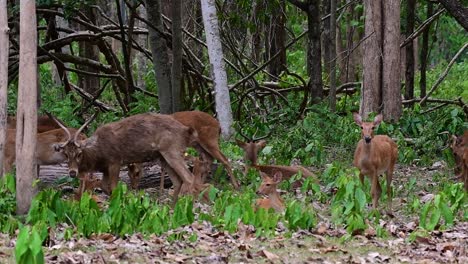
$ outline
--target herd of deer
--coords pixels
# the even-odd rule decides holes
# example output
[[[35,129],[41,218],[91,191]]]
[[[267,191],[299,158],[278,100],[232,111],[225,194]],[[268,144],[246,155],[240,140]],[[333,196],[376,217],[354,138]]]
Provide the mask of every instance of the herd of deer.
[[[89,139],[82,132],[87,125],[94,120],[96,114],[86,121],[79,129],[69,128],[50,114],[38,117],[38,127],[36,155],[36,165],[49,165],[67,162],[70,176],[80,178],[77,198],[86,190],[99,187],[108,194],[117,186],[121,167],[127,164],[132,188],[136,188],[143,173],[142,163],[159,159],[162,170],[168,174],[174,186],[173,202],[176,203],[179,194],[198,194],[207,188],[206,179],[214,158],[223,164],[234,188],[238,188],[239,184],[235,178],[228,160],[219,149],[220,126],[217,120],[207,113],[196,111],[186,111],[167,115],[152,113],[139,114],[125,118],[119,121],[101,125]],[[373,131],[382,122],[382,115],[377,115],[373,122],[363,122],[360,114],[354,113],[354,120],[361,128],[361,139],[357,145],[354,156],[354,164],[360,171],[359,178],[362,183],[366,174],[371,180],[372,207],[377,208],[381,191],[378,177],[385,172],[387,183],[388,206],[391,210],[391,184],[394,167],[398,156],[397,144],[387,135],[374,135]],[[277,211],[283,211],[285,206],[277,190],[277,184],[300,172],[302,179],[294,183],[293,187],[299,186],[305,177],[314,177],[313,173],[301,166],[259,165],[257,161],[258,152],[266,146],[266,141],[258,139],[248,139],[246,143],[237,139],[237,144],[245,151],[244,162],[250,162],[246,169],[253,168],[259,171],[262,177],[262,182],[257,193],[268,197],[264,199],[258,199],[256,203],[257,207],[267,209],[272,208]],[[455,137],[452,146],[460,174],[468,192],[468,130],[463,136]],[[8,117],[8,126],[4,165],[5,172],[11,171],[15,158],[15,134],[16,121],[14,117]],[[187,147],[193,147],[199,154],[199,158],[193,159],[194,168],[192,172],[188,169],[184,155]],[[102,181],[92,177],[94,172],[103,172]]]

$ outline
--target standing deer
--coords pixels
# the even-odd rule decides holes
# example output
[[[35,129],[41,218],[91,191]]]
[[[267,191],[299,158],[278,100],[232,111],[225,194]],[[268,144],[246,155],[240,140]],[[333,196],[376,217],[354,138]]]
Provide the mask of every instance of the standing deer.
[[[294,175],[300,172],[303,179],[307,177],[315,177],[315,175],[304,167],[297,165],[290,166],[282,165],[258,165],[257,162],[258,152],[265,147],[267,141],[261,140],[257,142],[252,140],[248,142],[244,142],[239,140],[236,140],[238,146],[244,150],[244,158],[246,163],[250,162],[250,165],[246,165],[245,170],[245,174],[251,166],[252,167],[259,171],[269,175],[274,175],[279,172],[282,176],[282,179],[289,179]],[[302,184],[301,181],[296,181],[298,182],[293,183],[293,188],[297,188]]]
[[[455,159],[456,164],[455,165],[455,173],[457,178],[461,178],[464,184],[465,189],[468,193],[468,130],[465,130],[463,135],[457,136],[452,136],[453,142],[452,140],[451,148],[453,152]]]
[[[202,184],[206,181],[207,174],[209,173],[209,169],[214,159],[216,159],[223,164],[230,178],[233,187],[237,189],[239,185],[233,174],[231,166],[228,160],[221,151],[219,145],[220,126],[218,121],[213,117],[205,112],[197,111],[182,111],[170,115],[176,120],[182,124],[196,131],[197,137],[195,141],[197,143],[190,145],[195,148],[200,155],[201,160],[197,162],[196,166],[204,166],[204,168],[198,168],[196,169],[202,171],[200,175]],[[132,164],[129,168],[129,176],[133,186],[138,186],[139,179],[142,175],[143,169],[140,164]],[[160,188],[162,192],[164,178],[165,177],[161,176]]]
[[[380,114],[376,116],[373,122],[363,122],[361,116],[357,113],[353,113],[354,120],[361,128],[361,139],[358,143],[354,155],[354,160],[353,164],[358,168],[360,172],[359,177],[362,184],[364,183],[364,174],[371,178],[371,192],[373,203],[373,208],[377,208],[379,198],[382,192],[378,177],[384,172],[386,173],[388,204],[388,209],[391,211],[392,198],[391,193],[391,185],[394,167],[398,156],[398,151],[396,143],[389,137],[385,135],[374,135],[374,129],[382,122],[382,115]]]
[[[187,147],[194,144],[197,137],[196,131],[183,125],[170,116],[151,113],[145,113],[128,117],[121,120],[103,125],[97,129],[91,137],[85,140],[78,140],[76,135],[95,118],[95,114],[72,136],[61,123],[57,122],[68,134],[68,139],[63,143],[56,145],[56,151],[62,152],[68,159],[69,173],[71,177],[75,177],[79,174],[97,171],[103,172],[102,189],[109,194],[116,187],[119,177],[120,168],[122,164],[139,163],[160,159],[161,165],[168,173],[174,185],[173,203],[177,201],[179,193],[184,194],[197,192],[197,186],[194,186],[194,177],[186,167],[184,161],[183,154]]]
[[[260,195],[267,195],[267,198],[259,199],[256,200],[256,204],[257,208],[263,208],[267,210],[273,208],[276,212],[280,212],[284,211],[285,207],[284,202],[277,191],[277,185],[281,182],[282,178],[281,172],[276,172],[272,179],[266,174],[260,171],[262,178],[262,182],[259,188],[256,193]]]

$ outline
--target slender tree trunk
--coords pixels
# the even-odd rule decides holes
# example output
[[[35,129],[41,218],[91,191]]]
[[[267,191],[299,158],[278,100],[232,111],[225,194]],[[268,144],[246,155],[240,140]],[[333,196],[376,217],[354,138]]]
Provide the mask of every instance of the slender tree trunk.
[[[9,44],[9,32],[8,23],[7,4],[7,0],[0,0],[0,177],[3,176],[3,165],[5,148],[7,127],[7,99],[8,77],[8,66]]]
[[[429,42],[430,24],[424,31],[422,35],[422,44],[420,58],[421,65],[420,70],[420,97],[422,98],[426,96],[427,83],[426,80],[426,74],[428,62],[429,46]],[[429,18],[432,16],[433,12],[433,5],[431,2],[427,2],[427,13],[426,17]]]
[[[173,0],[172,3],[172,51],[173,55],[172,66],[172,77],[171,81],[172,87],[172,111],[177,112],[181,110],[181,101],[182,79],[182,58],[183,54],[182,39],[182,0]]]
[[[365,37],[367,38],[363,43],[363,70],[363,85],[361,93],[360,113],[363,118],[367,118],[368,114],[372,112],[378,113],[381,104],[382,56],[382,5],[381,0],[364,0],[365,18]]]
[[[160,112],[163,114],[168,114],[172,113],[172,95],[171,76],[171,72],[167,47],[167,43],[163,35],[164,29],[162,21],[161,9],[159,0],[146,0],[146,8],[148,21],[158,30],[148,27],[150,44],[153,58],[153,62],[158,88],[158,92]]]
[[[100,81],[99,77],[78,75],[79,79],[79,86],[83,88],[87,92],[95,96],[100,88]],[[79,53],[80,57],[88,58],[95,61],[99,61],[99,50],[95,43],[90,42],[86,41],[81,41],[83,42],[79,42]],[[97,21],[95,12],[93,8],[87,7],[83,10],[89,19],[94,23]],[[90,72],[94,73],[98,73],[100,71],[92,67],[86,66],[79,66],[79,69]],[[87,30],[82,26],[80,26],[81,30]]]
[[[20,53],[19,76],[18,99],[17,124],[16,131],[16,168],[17,183],[16,188],[17,210],[17,214],[21,215],[27,213],[30,207],[32,199],[36,193],[36,188],[33,183],[37,178],[37,173],[35,156],[36,144],[37,122],[37,65],[37,41],[35,1],[31,0],[20,0]]]
[[[439,0],[439,1],[444,7],[457,21],[467,32],[468,30],[468,8],[466,5],[466,1],[462,0],[461,2],[457,0]]]
[[[330,65],[331,51],[330,47],[331,43],[331,18],[330,16],[324,20],[323,23],[323,28],[322,47],[323,53],[322,51],[324,70],[328,75],[330,72]],[[323,14],[330,14],[331,12],[331,0],[323,0],[323,6],[322,4]]]
[[[400,0],[385,0],[383,7],[384,24],[383,53],[383,109],[384,119],[387,121],[392,121],[397,122],[402,114],[401,88],[399,71],[400,63]],[[412,53],[410,57],[414,57]]]
[[[415,66],[414,55],[414,51],[413,40],[405,48],[406,53],[405,58],[406,62],[405,73],[405,100],[414,99],[414,72]],[[416,0],[407,0],[407,6],[406,10],[407,14],[406,19],[406,37],[408,37],[412,34],[414,30],[415,18],[415,14]]]
[[[278,3],[274,3],[274,10],[278,10],[272,16],[271,27],[267,40],[268,52],[268,56],[267,60],[272,57],[278,52],[282,52],[273,62],[269,64],[268,68],[268,72],[272,75],[278,77],[283,70],[286,64],[286,50],[284,49],[285,43],[285,37],[286,33],[285,26],[285,0],[279,0]]]
[[[202,13],[206,35],[206,41],[208,48],[208,52],[211,68],[212,76],[214,83],[216,110],[218,119],[220,123],[222,136],[226,139],[229,139],[232,134],[232,114],[227,78],[223,58],[223,54],[216,12],[215,0],[201,0]]]
[[[330,34],[331,38],[330,45],[330,59],[329,57],[330,65],[330,95],[329,93],[330,99],[330,110],[334,112],[336,109],[336,58],[335,60],[336,54],[336,0],[330,0],[330,10],[331,8],[330,17]]]
[[[321,25],[320,6],[321,1],[317,0],[308,0],[307,16],[308,18],[308,32],[307,67],[310,78],[309,83],[309,87],[310,93],[312,97],[313,102],[319,102],[323,97],[322,71],[321,58],[321,50],[320,29]]]

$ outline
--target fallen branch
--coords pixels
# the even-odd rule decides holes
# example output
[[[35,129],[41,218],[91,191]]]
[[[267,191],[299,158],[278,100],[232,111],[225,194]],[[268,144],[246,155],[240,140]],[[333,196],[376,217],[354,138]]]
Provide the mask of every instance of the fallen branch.
[[[426,28],[431,25],[433,21],[445,11],[445,9],[441,9],[429,18],[424,21],[413,33],[400,44],[400,48],[402,48],[409,44],[414,39],[420,35],[422,33],[423,33]]]
[[[107,111],[118,112],[113,107],[109,106],[98,100],[97,99],[95,100],[93,96],[85,91],[81,88],[71,83],[70,84],[70,85],[72,88],[74,90],[84,99],[89,102],[96,106],[102,111],[109,112]]]

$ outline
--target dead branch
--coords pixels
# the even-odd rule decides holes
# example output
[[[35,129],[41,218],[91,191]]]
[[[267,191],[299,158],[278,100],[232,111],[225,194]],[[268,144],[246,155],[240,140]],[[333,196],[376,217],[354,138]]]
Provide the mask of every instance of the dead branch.
[[[431,25],[433,21],[439,17],[445,10],[446,9],[441,9],[429,18],[424,21],[413,33],[400,44],[400,48],[402,48],[409,44],[414,39],[420,35],[422,33],[423,33],[426,28]]]
[[[444,79],[447,76],[450,69],[453,65],[457,59],[463,52],[468,46],[468,42],[466,42],[463,46],[455,55],[450,62],[445,70],[442,74],[429,91],[424,98],[421,99],[420,104],[424,104],[424,103],[427,99],[436,89],[439,85]]]
[[[116,109],[103,103],[96,99],[96,101],[93,96],[85,91],[81,88],[71,83],[70,84],[70,85],[72,88],[74,90],[84,99],[89,102],[96,106],[102,111],[109,112],[107,111],[117,112]]]

